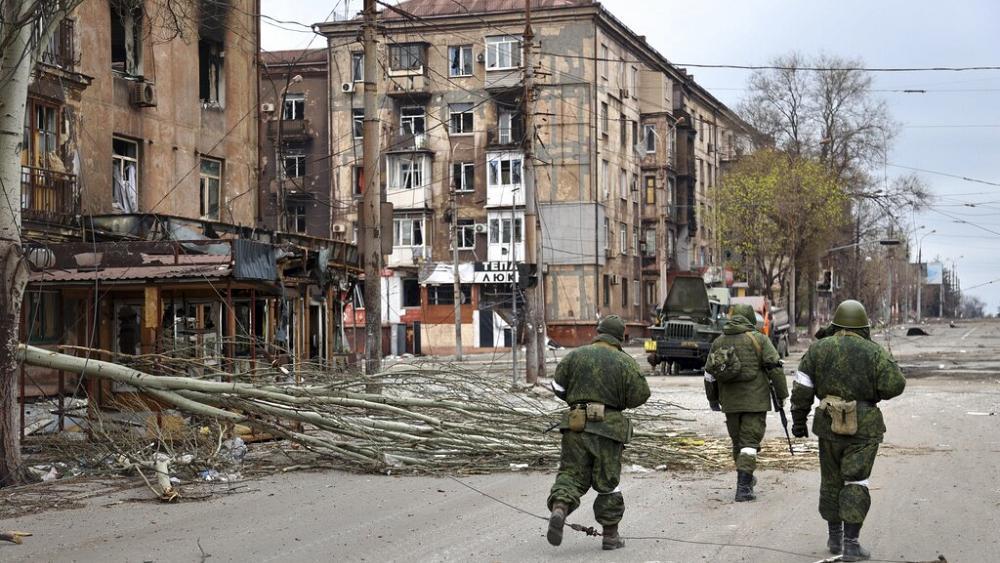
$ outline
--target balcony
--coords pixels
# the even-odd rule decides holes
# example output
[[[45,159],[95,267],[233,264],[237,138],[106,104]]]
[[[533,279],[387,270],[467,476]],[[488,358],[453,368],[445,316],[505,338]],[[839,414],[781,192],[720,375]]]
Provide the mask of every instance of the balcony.
[[[390,154],[395,153],[432,152],[429,147],[427,133],[421,133],[413,134],[409,133],[397,133],[390,138],[390,144],[386,148],[385,152]]]
[[[22,213],[25,219],[30,220],[62,222],[68,216],[79,214],[77,196],[77,176],[58,172],[52,170],[27,166],[22,166],[21,182],[22,186]]]
[[[42,52],[39,60],[44,64],[60,68],[71,72],[76,63],[76,57],[73,40],[74,36],[74,24],[73,20],[64,19],[48,40]],[[35,45],[39,40],[38,31],[36,27],[32,33],[31,44]]]
[[[511,127],[492,127],[487,129],[487,148],[516,148],[521,146],[524,138],[524,131],[523,127],[517,126]]]
[[[393,208],[399,210],[408,210],[425,209],[430,207],[431,197],[431,191],[430,186],[420,186],[412,188],[392,188],[390,187],[386,189],[386,200],[393,205]]]
[[[267,136],[273,140],[277,139],[279,132],[279,123],[280,125],[280,134],[283,142],[288,141],[304,141],[309,139],[314,135],[310,127],[310,121],[307,119],[276,119],[267,122]]]
[[[390,75],[389,79],[386,86],[386,95],[395,98],[400,98],[404,100],[420,102],[425,102],[430,98],[431,94],[426,76],[422,75],[422,68],[420,74],[394,75]]]

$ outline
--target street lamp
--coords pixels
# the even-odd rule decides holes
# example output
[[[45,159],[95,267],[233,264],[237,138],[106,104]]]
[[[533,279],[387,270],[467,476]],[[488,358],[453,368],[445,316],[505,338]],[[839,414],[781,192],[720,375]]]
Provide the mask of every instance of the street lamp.
[[[921,304],[922,296],[922,285],[924,277],[922,259],[922,241],[928,236],[936,233],[936,230],[932,230],[922,235],[918,240],[918,256],[917,297],[916,301],[917,309],[917,315],[916,319],[919,324],[922,318],[922,308]]]

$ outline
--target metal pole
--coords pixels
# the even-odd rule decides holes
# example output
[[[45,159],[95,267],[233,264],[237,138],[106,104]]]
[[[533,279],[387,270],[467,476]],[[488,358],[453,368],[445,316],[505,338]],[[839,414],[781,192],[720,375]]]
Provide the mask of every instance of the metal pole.
[[[533,97],[534,93],[533,47],[534,35],[531,24],[531,0],[525,0],[525,28],[523,34],[523,126],[524,130],[523,135],[524,164],[523,175],[525,198],[524,238],[526,247],[525,262],[536,270],[537,286],[525,289],[526,345],[526,379],[528,383],[535,384],[539,377],[544,375],[544,366],[543,293],[541,289],[541,266],[539,245],[540,241],[538,225],[536,181],[533,148],[533,139],[535,134]]]
[[[922,239],[921,242],[918,246],[917,292],[916,299],[916,319],[917,323],[920,323],[922,318],[922,305],[921,307],[922,293],[923,272],[922,261]]]
[[[458,212],[457,197],[453,183],[451,192],[452,218],[451,232],[453,255],[453,281],[455,326],[455,355],[457,361],[463,361],[462,336],[461,299],[462,295],[461,290],[461,284],[459,268],[459,249]]]
[[[511,344],[512,362],[512,386],[516,386],[518,382],[517,365],[518,367],[518,313],[517,296],[518,298],[516,247],[515,227],[516,219],[516,208],[512,205],[511,212],[510,239],[511,259],[512,318],[511,327],[512,342]],[[512,195],[516,198],[516,194],[517,188],[515,188]],[[501,226],[501,238],[502,236],[502,224]]]
[[[364,259],[365,281],[364,291],[366,318],[365,357],[365,371],[369,376],[381,371],[382,344],[381,323],[381,274],[383,257],[381,247],[381,191],[379,173],[379,150],[377,104],[377,87],[376,0],[364,0],[364,20],[363,31],[364,53],[364,111],[363,134],[363,162],[365,186],[362,211],[360,216],[363,229],[362,248]],[[380,392],[382,386],[375,384],[366,386],[367,392]]]

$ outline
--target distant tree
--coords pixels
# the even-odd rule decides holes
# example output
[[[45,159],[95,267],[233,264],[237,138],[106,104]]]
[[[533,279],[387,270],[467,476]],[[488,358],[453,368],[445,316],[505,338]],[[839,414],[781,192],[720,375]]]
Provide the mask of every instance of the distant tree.
[[[844,219],[845,193],[832,175],[815,159],[796,157],[784,151],[764,149],[743,158],[724,176],[717,194],[720,216],[720,226],[725,246],[736,250],[746,268],[753,271],[761,281],[764,294],[773,299],[773,286],[780,280],[785,280],[793,260],[798,257],[814,260],[836,234]]]
[[[963,318],[968,318],[972,319],[977,318],[982,318],[986,316],[986,303],[974,296],[969,296],[967,295],[962,297],[960,315]]]

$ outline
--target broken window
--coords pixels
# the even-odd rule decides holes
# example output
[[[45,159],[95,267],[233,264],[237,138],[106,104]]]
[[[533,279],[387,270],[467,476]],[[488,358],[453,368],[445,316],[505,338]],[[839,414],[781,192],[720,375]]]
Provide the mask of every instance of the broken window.
[[[212,158],[202,158],[200,170],[201,204],[200,208],[201,216],[204,218],[219,220],[219,207],[223,162]]]
[[[449,74],[451,77],[464,76],[471,76],[473,73],[473,54],[471,45],[463,45],[459,46],[453,46],[449,47]]]
[[[522,159],[520,155],[515,153],[499,153],[488,156],[488,187],[493,188],[499,188],[511,186],[516,187],[520,186],[522,179]]]
[[[522,52],[522,38],[519,36],[495,36],[486,38],[486,61],[487,69],[491,70],[516,68],[521,66]]]
[[[423,155],[418,154],[416,155],[410,155],[390,156],[387,161],[388,165],[388,179],[387,183],[388,189],[412,189],[424,186],[425,168],[427,165],[427,158]]]
[[[58,107],[30,98],[25,113],[22,164],[29,166],[41,168],[48,168],[49,164],[58,159],[59,113]]]
[[[420,286],[417,278],[402,278],[402,307],[420,307]]]
[[[423,226],[424,222],[422,218],[398,218],[394,220],[394,247],[420,247],[424,246],[423,237]]]
[[[498,140],[499,144],[521,143],[523,136],[523,124],[521,112],[512,109],[498,108]]]
[[[351,53],[351,78],[353,82],[360,82],[364,80],[364,54],[361,52]]]
[[[363,137],[364,127],[364,108],[354,108],[352,111],[352,124],[353,136],[355,139],[359,139]]]
[[[198,46],[199,52],[199,75],[200,99],[202,103],[209,104],[222,105],[224,85],[223,74],[224,49],[222,42],[204,38],[199,40]]]
[[[605,137],[609,136],[609,106],[607,102],[601,102],[600,109],[600,114],[601,134]]]
[[[647,124],[643,126],[644,133],[645,147],[645,153],[656,153],[656,136],[655,125]]]
[[[305,103],[303,94],[293,94],[289,93],[284,96],[283,105],[283,111],[282,118],[285,120],[300,120],[304,119],[304,107]]]
[[[448,285],[434,285],[428,286],[428,304],[433,305],[455,305],[455,297],[454,286],[450,284]],[[471,303],[471,285],[463,284],[460,287],[460,304]]]
[[[110,12],[111,16],[111,50],[112,70],[131,76],[142,75],[142,52],[141,45],[143,13],[141,4],[124,0],[112,0]]]
[[[453,175],[452,184],[456,192],[469,192],[474,191],[474,163],[470,162],[453,163]]]
[[[425,133],[425,108],[420,106],[401,107],[400,114],[400,126],[402,134],[407,135],[417,135]]]
[[[474,119],[472,103],[449,104],[450,126],[450,134],[469,134],[473,133],[473,125]]]
[[[604,274],[603,277],[603,306],[610,306],[611,300],[611,288],[610,277],[608,274]]]
[[[457,221],[456,234],[459,249],[469,250],[475,248],[475,224],[473,219],[461,219]]]
[[[390,70],[397,71],[422,71],[424,64],[424,45],[417,43],[406,44],[390,45],[389,57],[390,59]]]
[[[305,233],[307,224],[306,205],[301,203],[291,202],[286,205],[286,214],[287,230],[296,233]]]
[[[291,148],[286,150],[283,159],[283,169],[284,177],[289,178],[299,178],[305,176],[305,169],[306,159],[303,148]]]
[[[62,308],[61,293],[53,291],[33,291],[25,293],[25,318],[28,329],[28,344],[38,344],[57,342],[62,334]]]
[[[118,137],[113,137],[113,185],[112,189],[113,201],[113,207],[118,211],[125,213],[138,213],[139,153],[139,144],[135,141]]]

